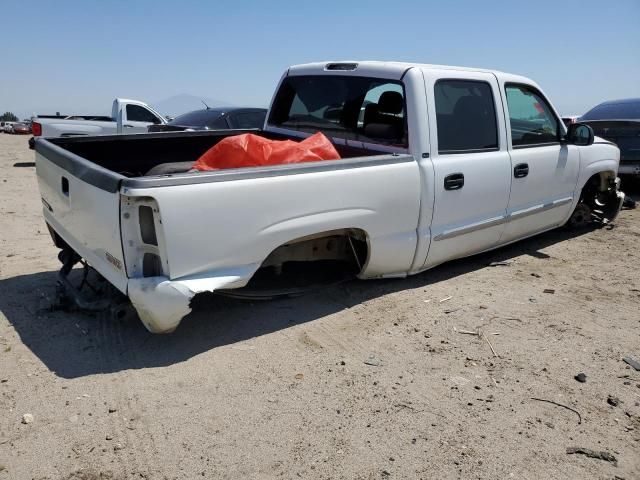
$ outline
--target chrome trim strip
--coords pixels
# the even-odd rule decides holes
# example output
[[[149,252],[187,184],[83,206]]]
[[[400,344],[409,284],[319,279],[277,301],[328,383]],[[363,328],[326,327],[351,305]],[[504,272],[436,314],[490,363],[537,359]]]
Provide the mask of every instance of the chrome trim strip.
[[[571,203],[573,201],[573,197],[567,197],[565,198],[559,199],[549,203],[535,206],[530,208],[512,212],[507,215],[508,220],[522,218],[539,213]]]
[[[444,231],[444,232],[433,237],[433,241],[438,241],[456,237],[462,235],[502,224],[506,222],[507,218],[506,216],[500,216],[473,224]]]
[[[513,219],[519,219],[528,216],[546,211],[573,202],[573,197],[567,197],[542,205],[540,205],[523,210],[513,212],[505,216],[496,217],[469,225],[447,230],[433,237],[433,241],[438,241],[448,239],[505,223]]]

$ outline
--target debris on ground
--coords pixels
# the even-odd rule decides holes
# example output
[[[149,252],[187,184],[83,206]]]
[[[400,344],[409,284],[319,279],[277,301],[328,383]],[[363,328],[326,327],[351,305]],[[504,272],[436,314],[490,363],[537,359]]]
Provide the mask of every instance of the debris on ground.
[[[495,358],[502,358],[498,355],[493,346],[484,332],[480,330],[475,331],[465,330],[460,330],[454,327],[454,331],[458,333],[477,336],[484,339],[490,348]],[[496,331],[490,334],[493,335],[500,335]]]
[[[494,356],[495,357],[500,358],[500,357],[496,352],[493,346],[483,331],[482,336],[489,346]]]
[[[31,414],[27,413],[22,416],[22,423],[25,424],[29,424],[33,422],[34,420],[34,416]]]
[[[507,261],[493,261],[488,264],[489,267],[506,266],[511,266],[511,263],[513,262]]]
[[[581,447],[567,447],[566,452],[568,454],[582,454],[587,456],[591,458],[598,459],[610,462],[617,466],[617,458],[613,455],[607,452],[603,451],[595,451],[587,448]]]
[[[555,289],[553,289],[547,288],[549,289],[545,289],[544,288],[543,293],[550,294],[555,294]]]
[[[620,399],[614,396],[610,395],[609,395],[607,399],[607,403],[610,405],[615,407],[619,405],[619,403],[621,403]]]
[[[574,376],[574,379],[581,383],[585,383],[587,378],[586,374],[584,373],[578,373],[578,374]]]
[[[480,332],[478,331],[461,330],[454,327],[454,331],[461,334],[466,334],[471,335],[480,336]]]
[[[381,364],[381,360],[376,357],[372,355],[371,355],[363,362],[367,365],[374,366],[380,366]]]
[[[452,299],[452,296],[449,296],[445,297],[439,300],[439,303],[441,303],[449,300]]]
[[[639,371],[640,371],[640,362],[631,357],[624,357],[623,360],[626,363],[636,370]]]
[[[577,414],[578,416],[578,424],[581,424],[581,414],[576,410],[566,405],[550,400],[539,398],[531,397],[532,400],[549,403],[566,409],[571,411]]]
[[[303,379],[304,375],[301,373],[297,373],[299,374],[296,374],[294,378],[298,380],[299,380]]]

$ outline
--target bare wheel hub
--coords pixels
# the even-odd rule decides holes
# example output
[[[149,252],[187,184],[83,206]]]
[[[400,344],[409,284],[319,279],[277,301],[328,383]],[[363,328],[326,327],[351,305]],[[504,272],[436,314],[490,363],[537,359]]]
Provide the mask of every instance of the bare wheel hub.
[[[589,206],[584,203],[579,203],[576,207],[569,221],[570,225],[575,228],[581,228],[586,227],[590,223],[591,219],[591,210]]]

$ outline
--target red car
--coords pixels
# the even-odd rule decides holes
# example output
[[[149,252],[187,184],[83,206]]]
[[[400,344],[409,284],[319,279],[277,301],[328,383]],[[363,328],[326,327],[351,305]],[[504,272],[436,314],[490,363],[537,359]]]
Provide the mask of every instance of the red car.
[[[15,123],[12,129],[12,133],[17,134],[30,134],[31,132],[31,127],[29,124],[25,123]]]

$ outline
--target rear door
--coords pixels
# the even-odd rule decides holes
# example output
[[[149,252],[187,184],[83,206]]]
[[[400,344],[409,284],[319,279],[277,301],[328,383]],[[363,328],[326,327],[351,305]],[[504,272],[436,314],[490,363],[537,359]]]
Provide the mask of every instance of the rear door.
[[[562,224],[569,216],[576,189],[580,163],[578,146],[560,143],[561,121],[544,96],[536,87],[526,84],[506,82],[503,86],[508,121],[509,143],[512,165],[512,182],[508,210],[508,222],[501,242],[510,242]]]
[[[132,104],[126,104],[124,111],[122,129],[122,134],[137,133],[144,133],[148,132],[148,126],[163,123],[161,119],[148,109],[140,105]]]
[[[465,72],[424,70],[430,121],[431,152],[435,182],[433,219],[431,229],[432,240],[424,267],[431,267],[447,260],[472,254],[497,245],[504,229],[509,192],[511,166],[505,138],[504,118],[502,114],[497,80],[494,75],[482,72]]]

